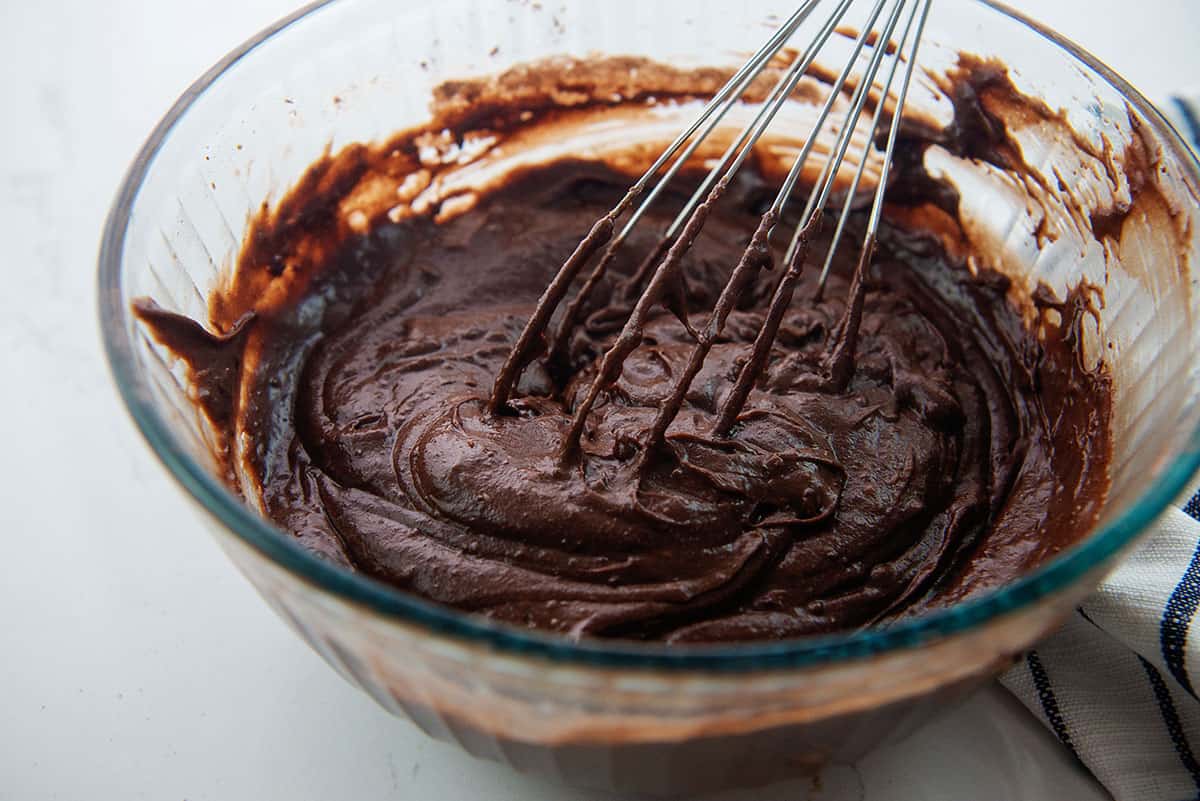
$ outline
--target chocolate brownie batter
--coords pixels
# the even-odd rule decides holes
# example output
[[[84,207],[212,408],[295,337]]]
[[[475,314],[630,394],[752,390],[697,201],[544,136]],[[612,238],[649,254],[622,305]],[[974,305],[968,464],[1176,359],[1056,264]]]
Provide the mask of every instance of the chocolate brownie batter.
[[[902,142],[895,197],[866,268],[858,274],[864,212],[854,212],[822,294],[815,285],[834,220],[813,233],[805,269],[744,399],[730,400],[782,274],[780,242],[750,278],[669,427],[658,437],[648,435],[775,187],[768,171],[748,167],[714,208],[661,303],[652,310],[615,381],[604,382],[574,444],[572,417],[646,282],[640,264],[660,246],[657,237],[701,176],[685,172],[625,244],[556,347],[537,350],[502,403],[494,402],[493,383],[547,283],[594,223],[625,192],[630,176],[596,163],[564,158],[512,172],[457,214],[360,212],[352,201],[382,175],[400,188],[424,167],[421,189],[438,176],[426,131],[403,135],[384,148],[352,147],[317,164],[276,210],[263,210],[230,285],[211,299],[216,334],[142,300],[136,310],[153,335],[190,364],[199,401],[220,433],[226,466],[251,477],[248,501],[322,557],[431,600],[519,625],[582,636],[706,642],[779,638],[862,627],[920,611],[1016,577],[1090,530],[1107,487],[1109,390],[1104,368],[1085,369],[1078,332],[1095,294],[1081,286],[1065,299],[1039,294],[1041,313],[1032,329],[1007,297],[1007,278],[967,267],[964,254],[920,223],[951,218],[954,194],[920,172],[917,134]],[[994,129],[972,134],[961,113],[952,129],[926,135],[967,151],[988,149]],[[498,114],[492,132],[529,122]],[[445,133],[461,149],[463,127]]]

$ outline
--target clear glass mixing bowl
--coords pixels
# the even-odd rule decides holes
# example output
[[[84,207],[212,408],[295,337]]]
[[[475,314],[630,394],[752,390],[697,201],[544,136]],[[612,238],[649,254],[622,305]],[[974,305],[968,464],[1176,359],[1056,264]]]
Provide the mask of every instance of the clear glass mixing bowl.
[[[557,54],[638,54],[679,65],[737,65],[791,9],[787,2],[524,3],[465,0],[398,4],[389,0],[337,0],[308,7],[248,41],[195,82],[155,128],[123,182],[104,231],[99,268],[101,329],[119,392],[152,448],[193,499],[231,557],[275,610],[339,672],[386,708],[475,753],[559,776],[569,782],[660,794],[751,784],[857,756],[882,739],[905,731],[1005,666],[1071,610],[1184,486],[1200,461],[1200,355],[1195,260],[1200,244],[1200,172],[1180,140],[1145,99],[1093,57],[995,3],[937,3],[930,19],[921,60],[938,69],[962,49],[1004,60],[1022,89],[1061,109],[1085,140],[1122,142],[1136,126],[1156,153],[1155,178],[1168,207],[1162,214],[1131,215],[1117,243],[1078,242],[1075,252],[1032,244],[1020,195],[971,190],[984,224],[1007,248],[1006,268],[1059,286],[1085,273],[1102,285],[1107,301],[1092,339],[1106,346],[1115,391],[1112,491],[1095,532],[1016,582],[932,614],[882,628],[803,640],[688,648],[565,640],[495,624],[422,601],[316,558],[228,490],[212,467],[206,425],[188,399],[184,373],[134,322],[129,300],[148,295],[165,307],[205,320],[207,294],[235,258],[251,215],[265,199],[278,198],[327,147],[377,139],[425,120],[431,89],[444,79],[495,73],[510,65]],[[911,101],[937,112],[938,97],[928,84]],[[1048,146],[1039,156],[1042,169],[1070,155]]]

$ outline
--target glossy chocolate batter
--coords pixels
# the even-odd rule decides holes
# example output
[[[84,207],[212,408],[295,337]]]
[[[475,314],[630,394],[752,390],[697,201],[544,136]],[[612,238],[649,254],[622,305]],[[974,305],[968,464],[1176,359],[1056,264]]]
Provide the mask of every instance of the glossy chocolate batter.
[[[490,408],[492,384],[545,285],[592,225],[622,194],[630,178],[595,164],[563,160],[515,174],[467,212],[440,222],[420,214],[347,226],[338,206],[373,173],[411,169],[412,138],[398,142],[387,160],[353,148],[319,163],[276,212],[259,220],[230,288],[212,301],[219,335],[141,301],[136,311],[158,339],[189,362],[200,401],[229,446],[236,434],[248,445],[242,455],[222,454],[252,476],[254,500],[277,525],[326,558],[432,600],[504,621],[571,635],[702,642],[780,638],[865,626],[926,609],[1010,580],[1074,541],[1092,526],[1107,486],[1109,395],[1106,373],[1084,369],[1077,332],[1091,300],[1085,287],[1065,299],[1038,298],[1051,309],[1031,332],[1006,297],[1007,279],[985,271],[975,274],[918,225],[915,210],[951,206],[954,198],[900,159],[903,205],[888,215],[861,284],[861,318],[847,312],[861,241],[861,211],[854,215],[820,300],[814,287],[833,221],[814,234],[810,258],[751,391],[724,426],[719,421],[780,277],[781,247],[752,277],[661,442],[647,447],[647,432],[692,351],[695,338],[773,194],[770,180],[750,169],[731,187],[680,264],[682,277],[654,310],[615,382],[603,388],[574,448],[564,448],[573,413],[644,283],[632,277],[698,176],[683,178],[622,249],[559,349],[530,360],[506,403]]]

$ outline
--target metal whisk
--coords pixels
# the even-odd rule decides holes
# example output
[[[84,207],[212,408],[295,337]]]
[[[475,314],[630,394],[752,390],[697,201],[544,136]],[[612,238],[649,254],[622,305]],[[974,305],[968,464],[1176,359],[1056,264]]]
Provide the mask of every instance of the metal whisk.
[[[660,444],[733,308],[756,274],[770,264],[769,245],[816,140],[866,47],[873,42],[861,79],[857,83],[825,164],[811,190],[784,257],[785,270],[776,285],[763,322],[730,392],[723,400],[711,432],[714,437],[728,436],[766,362],[804,265],[812,239],[872,89],[879,88],[866,149],[881,137],[883,124],[888,132],[861,255],[851,281],[845,312],[825,361],[824,383],[835,391],[844,389],[850,378],[864,295],[863,274],[872,256],[899,126],[931,0],[875,0],[849,58],[831,87],[808,136],[701,329],[689,330],[695,341],[689,359],[644,437],[641,461]],[[627,237],[673,177],[823,0],[807,0],[707,103],[699,115],[663,152],[608,213],[600,218],[551,280],[494,381],[489,407],[493,414],[505,413],[514,387],[524,367],[540,352],[553,316],[583,267],[603,248],[604,252],[562,315],[548,343],[548,359],[560,359],[589,298]],[[844,19],[854,0],[838,0],[816,33],[782,73],[755,116],[733,140],[625,286],[643,288],[616,339],[600,359],[593,380],[576,407],[561,450],[564,461],[576,454],[586,421],[600,393],[619,379],[624,361],[641,344],[644,323],[677,281],[681,260],[694,243],[709,214],[793,90]],[[868,160],[864,151],[849,186],[817,284],[817,293],[822,291],[852,203]],[[884,110],[901,63],[906,64],[890,117],[884,120]],[[633,208],[631,216],[616,235],[616,221]],[[892,38],[903,17],[905,21],[898,43]],[[890,62],[881,84],[875,83],[885,62]]]

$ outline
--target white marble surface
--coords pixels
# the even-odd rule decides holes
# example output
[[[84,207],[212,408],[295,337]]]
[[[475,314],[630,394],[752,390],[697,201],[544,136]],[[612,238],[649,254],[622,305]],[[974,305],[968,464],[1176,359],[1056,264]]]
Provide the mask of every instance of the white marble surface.
[[[589,798],[473,760],[388,716],[341,681],[284,627],[235,572],[194,519],[178,490],[142,444],[111,390],[94,319],[94,260],[102,220],[121,174],[152,124],[189,82],[231,47],[291,8],[290,0],[106,0],[49,0],[39,3],[0,2],[0,222],[5,288],[0,294],[0,444],[0,523],[5,534],[0,573],[0,797],[6,799],[490,799]],[[832,767],[821,779],[723,799],[761,799],[1098,798],[1104,797],[1040,727],[1002,691],[991,688],[931,728],[854,766]],[[1152,96],[1179,87],[1180,76],[1200,74],[1194,35],[1200,31],[1200,5],[1191,0],[1142,3],[1136,15],[1116,0],[1017,1],[1098,54]]]

